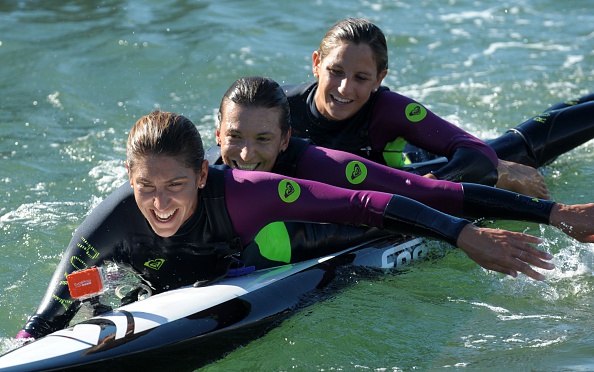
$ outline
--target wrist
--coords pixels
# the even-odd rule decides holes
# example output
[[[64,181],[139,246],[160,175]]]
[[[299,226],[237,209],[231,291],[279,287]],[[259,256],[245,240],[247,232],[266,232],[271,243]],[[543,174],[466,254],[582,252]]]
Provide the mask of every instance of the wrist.
[[[564,211],[568,209],[568,206],[564,204],[560,203],[554,203],[550,211],[549,219],[549,223],[551,226],[558,227],[563,223],[563,220],[562,216]]]

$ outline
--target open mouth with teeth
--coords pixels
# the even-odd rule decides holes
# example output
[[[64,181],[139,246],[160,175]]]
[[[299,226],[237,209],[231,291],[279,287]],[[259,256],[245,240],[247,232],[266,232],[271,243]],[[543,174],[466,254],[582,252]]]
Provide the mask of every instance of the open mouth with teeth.
[[[347,104],[353,102],[353,100],[345,99],[337,97],[333,95],[331,95],[333,101],[339,104]]]
[[[241,170],[252,171],[256,169],[260,164],[261,163],[242,164],[240,164],[235,161],[233,161],[234,168]]]
[[[178,209],[176,209],[171,212],[172,213],[164,214],[158,213],[157,211],[153,210],[152,211],[154,216],[158,221],[163,222],[167,222],[171,220],[174,216],[177,213]]]

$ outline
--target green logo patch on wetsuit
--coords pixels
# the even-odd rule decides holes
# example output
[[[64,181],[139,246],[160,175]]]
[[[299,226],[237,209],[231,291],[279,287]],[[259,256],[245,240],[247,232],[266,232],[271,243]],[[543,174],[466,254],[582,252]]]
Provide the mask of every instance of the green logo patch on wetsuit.
[[[278,188],[278,192],[281,199],[282,200],[287,203],[291,203],[297,200],[300,195],[300,186],[296,182],[289,180],[282,180],[279,184]]]
[[[362,183],[366,179],[367,175],[367,170],[366,166],[362,163],[358,161],[352,161],[347,164],[345,172],[346,172],[346,177],[349,183],[356,185]]]
[[[411,103],[409,104],[408,104],[405,110],[405,114],[408,119],[412,122],[418,122],[422,120],[426,117],[427,113],[426,109],[421,105],[417,103]]]
[[[258,245],[260,253],[262,256],[269,260],[289,263],[291,259],[291,246],[289,234],[284,223],[282,222],[274,222],[265,226],[257,235],[254,240]]]
[[[155,270],[159,270],[165,261],[165,259],[159,258],[160,259],[155,259],[147,261],[144,264],[144,266]]]

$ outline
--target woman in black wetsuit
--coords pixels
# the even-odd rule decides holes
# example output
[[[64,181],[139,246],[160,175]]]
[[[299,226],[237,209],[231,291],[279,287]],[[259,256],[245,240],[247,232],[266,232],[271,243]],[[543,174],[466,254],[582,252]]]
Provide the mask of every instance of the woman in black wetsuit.
[[[200,136],[194,124],[185,117],[165,112],[155,111],[137,121],[128,136],[126,167],[131,181],[123,185],[95,208],[77,229],[52,278],[41,304],[18,334],[17,338],[40,337],[66,326],[80,307],[80,302],[71,297],[64,277],[74,271],[113,262],[134,272],[156,293],[187,285],[206,285],[226,275],[232,256],[239,254],[264,226],[273,221],[294,220],[370,226],[383,229],[393,234],[408,234],[437,238],[458,246],[477,262],[485,263],[486,268],[515,276],[520,272],[541,281],[544,277],[529,265],[550,270],[555,266],[547,262],[553,256],[532,246],[541,242],[540,238],[520,233],[476,227],[469,221],[448,215],[407,198],[382,192],[344,189],[320,183],[262,172],[249,172],[210,165],[203,158],[204,153]],[[543,214],[544,219],[555,205],[548,203]]]
[[[444,180],[482,183],[538,197],[550,198],[543,177],[531,167],[539,167],[551,161],[559,155],[589,140],[594,137],[594,101],[594,95],[583,97],[579,100],[555,106],[540,115],[529,120],[489,143],[491,149],[476,143],[477,139],[448,122],[438,117],[414,100],[390,91],[381,84],[388,71],[388,54],[386,40],[381,30],[368,20],[351,18],[336,23],[326,34],[312,57],[312,70],[317,82],[283,87],[290,101],[293,136],[311,139],[315,145],[350,152],[391,167],[402,167],[405,160],[402,155],[410,145],[447,158],[448,162],[439,168],[414,170],[425,176]]]

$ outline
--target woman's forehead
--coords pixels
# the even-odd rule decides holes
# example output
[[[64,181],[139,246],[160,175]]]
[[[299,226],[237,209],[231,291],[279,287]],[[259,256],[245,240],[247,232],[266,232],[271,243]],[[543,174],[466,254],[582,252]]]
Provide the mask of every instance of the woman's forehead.
[[[262,134],[269,133],[278,133],[281,129],[281,110],[277,108],[255,107],[247,107],[232,103],[222,112],[221,131],[234,131],[244,133]]]

